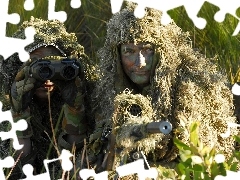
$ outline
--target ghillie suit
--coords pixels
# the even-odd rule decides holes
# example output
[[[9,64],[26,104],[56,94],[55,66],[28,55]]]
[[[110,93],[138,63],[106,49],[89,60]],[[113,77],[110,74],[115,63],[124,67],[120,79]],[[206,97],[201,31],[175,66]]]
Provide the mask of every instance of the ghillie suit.
[[[95,94],[98,103],[96,107],[97,114],[95,131],[90,138],[89,152],[101,157],[102,146],[104,146],[103,134],[115,124],[112,131],[116,138],[115,148],[121,148],[125,154],[129,154],[131,147],[142,150],[144,154],[159,162],[168,162],[176,159],[178,152],[173,143],[173,138],[179,138],[184,142],[189,143],[189,134],[184,135],[175,130],[180,126],[188,129],[192,121],[200,121],[200,127],[199,134],[200,138],[206,145],[210,146],[215,145],[218,151],[223,151],[227,156],[232,152],[234,145],[234,140],[232,136],[228,138],[223,138],[219,135],[227,131],[227,122],[235,122],[233,115],[232,95],[227,86],[227,79],[218,69],[212,60],[204,58],[201,54],[193,50],[189,44],[189,34],[184,32],[173,22],[167,25],[162,25],[160,20],[163,13],[156,10],[150,9],[146,9],[146,15],[141,19],[134,17],[134,10],[133,6],[129,6],[120,12],[115,14],[108,23],[106,40],[104,45],[99,52],[100,61],[99,65],[101,76]],[[153,44],[155,49],[154,56],[154,63],[157,64],[152,70],[152,76],[150,80],[150,85],[145,87],[141,93],[129,79],[124,72],[121,65],[121,61],[119,53],[119,45],[126,43],[134,43],[147,42]],[[137,139],[131,132],[136,121],[140,116],[136,118],[125,118],[127,106],[132,102],[145,109],[145,113],[141,122],[158,121],[167,121],[172,124],[173,130],[170,134],[158,134],[150,135],[143,133],[141,139]],[[130,94],[123,91],[127,88],[130,90]],[[90,155],[90,161],[96,161],[96,157],[92,160]],[[143,95],[151,102],[144,100]],[[235,130],[231,134],[237,134]]]
[[[88,100],[87,83],[93,82],[94,73],[92,73],[94,69],[86,54],[84,52],[84,47],[77,43],[77,39],[74,33],[68,33],[63,23],[56,20],[48,21],[31,17],[30,21],[23,22],[18,31],[12,37],[24,39],[25,37],[24,31],[26,27],[33,26],[35,29],[36,33],[34,37],[34,42],[25,48],[27,52],[32,53],[36,48],[45,47],[51,45],[58,49],[64,57],[75,58],[81,63],[81,67],[83,71],[81,75],[82,84],[76,87],[83,87],[80,91],[81,95],[76,94],[75,104],[77,108],[82,102],[83,104],[82,97],[87,104]],[[37,166],[36,169],[40,171],[43,160],[47,158],[54,158],[57,154],[53,147],[50,150],[51,143],[50,139],[52,136],[52,131],[49,119],[48,103],[39,103],[38,99],[33,96],[33,98],[29,105],[31,114],[30,123],[31,121],[32,132],[29,128],[20,135],[24,137],[30,136],[33,143],[33,148],[36,155]],[[73,124],[68,124],[67,121],[76,115],[69,112],[68,105],[64,105],[69,102],[63,102],[62,95],[58,90],[55,90],[51,97],[51,110],[53,126],[56,130],[60,130],[61,128],[58,129],[56,125],[63,120],[63,125],[67,128],[63,130],[69,131],[68,127],[76,126]],[[3,63],[4,74],[6,75],[4,80],[5,84],[5,93],[9,95],[11,87],[17,74],[22,67],[24,67],[30,62],[22,63],[19,59],[18,54],[14,54],[5,61]],[[92,122],[86,120],[83,125],[84,132],[89,126],[91,130]],[[18,119],[30,119],[23,115],[25,114],[20,112]],[[81,118],[86,118],[88,108],[84,109],[86,113],[81,115]],[[58,82],[54,84],[58,87],[62,86],[64,89],[64,85]],[[61,108],[64,103],[63,110],[64,113],[60,116]],[[56,131],[56,137],[60,132]],[[56,168],[54,172],[57,172]]]
[[[65,28],[64,24],[57,20],[51,21],[47,21],[32,17],[31,17],[30,21],[26,21],[19,27],[18,31],[14,33],[12,37],[22,39],[26,38],[24,29],[31,26],[35,28],[36,32],[34,38],[34,42],[26,47],[25,49],[27,52],[31,52],[38,48],[42,46],[52,45],[58,49],[64,54],[69,57],[70,56],[76,56],[81,59],[81,62],[84,67],[84,72],[86,79],[90,81],[94,78],[94,70],[95,70],[93,66],[84,52],[84,47],[77,43],[77,39],[74,33],[68,33]],[[3,63],[3,70],[5,77],[4,81],[6,86],[5,89],[8,95],[13,81],[19,69],[23,64],[19,59],[17,53],[7,58]]]

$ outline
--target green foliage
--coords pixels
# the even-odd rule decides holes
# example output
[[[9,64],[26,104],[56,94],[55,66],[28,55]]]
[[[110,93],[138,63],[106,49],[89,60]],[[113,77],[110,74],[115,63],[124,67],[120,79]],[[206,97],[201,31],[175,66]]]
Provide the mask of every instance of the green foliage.
[[[236,36],[232,36],[233,33],[239,22],[236,18],[229,14],[226,15],[225,20],[221,23],[215,21],[214,16],[216,12],[220,10],[218,7],[211,4],[206,1],[198,14],[199,17],[206,19],[207,23],[206,27],[203,29],[199,29],[194,26],[193,22],[189,19],[184,7],[180,7],[173,10],[169,11],[169,13],[178,26],[181,27],[185,31],[189,31],[192,40],[192,44],[193,48],[196,48],[207,57],[212,57],[217,56],[217,62],[222,69],[226,71],[230,80],[232,84],[240,80],[239,75],[239,47],[240,33]],[[238,9],[236,13],[238,13],[240,9]]]
[[[220,152],[216,152],[215,147],[210,147],[204,146],[202,142],[198,139],[198,132],[199,122],[195,122],[191,124],[189,129],[190,133],[189,145],[185,144],[180,140],[175,138],[174,143],[179,150],[180,160],[176,166],[175,170],[165,169],[161,167],[158,168],[164,178],[191,180],[193,179],[196,180],[204,179],[205,180],[213,180],[217,175],[221,175],[226,176],[227,170],[236,172],[238,167],[237,167],[240,160],[240,152],[235,150],[230,158],[226,161],[224,155]],[[235,136],[236,142],[240,143],[240,137]],[[176,175],[174,177],[174,171],[176,171]]]

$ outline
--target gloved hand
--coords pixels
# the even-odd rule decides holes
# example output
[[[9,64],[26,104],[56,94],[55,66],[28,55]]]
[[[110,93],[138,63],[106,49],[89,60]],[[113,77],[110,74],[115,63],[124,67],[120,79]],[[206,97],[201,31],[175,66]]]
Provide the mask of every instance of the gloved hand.
[[[31,94],[31,89],[35,88],[34,87],[34,84],[36,80],[28,75],[29,66],[26,66],[18,72],[12,85],[11,90],[11,95],[12,107],[14,111],[15,112],[19,112],[17,113],[24,111],[28,106],[31,100],[32,92]]]
[[[61,96],[64,102],[71,107],[77,109],[81,109],[83,104],[84,104],[85,89],[84,82],[78,75],[75,79],[67,81],[57,80],[53,81],[54,83],[58,88],[61,94]]]

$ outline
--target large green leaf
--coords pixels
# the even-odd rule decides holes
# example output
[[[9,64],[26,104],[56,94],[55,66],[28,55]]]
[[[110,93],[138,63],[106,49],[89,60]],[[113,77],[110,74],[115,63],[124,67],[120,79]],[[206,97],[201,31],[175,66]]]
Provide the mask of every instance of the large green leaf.
[[[191,152],[191,148],[180,140],[176,138],[173,139],[174,143],[178,148],[178,149],[182,150],[180,149],[186,150],[190,150]]]
[[[193,122],[190,126],[190,141],[196,148],[198,145],[198,140],[199,142],[198,133],[199,122]]]

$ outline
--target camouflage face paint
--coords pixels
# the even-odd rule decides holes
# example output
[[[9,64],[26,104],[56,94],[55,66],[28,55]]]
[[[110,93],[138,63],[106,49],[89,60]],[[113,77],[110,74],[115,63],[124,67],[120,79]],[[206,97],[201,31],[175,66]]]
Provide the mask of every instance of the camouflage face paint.
[[[141,43],[137,44],[131,43],[121,44],[121,50],[120,52],[121,56],[121,60],[123,68],[124,71],[131,80],[132,81],[136,84],[141,87],[144,87],[149,84],[150,80],[151,70],[152,68],[154,51],[153,46],[149,43]]]

